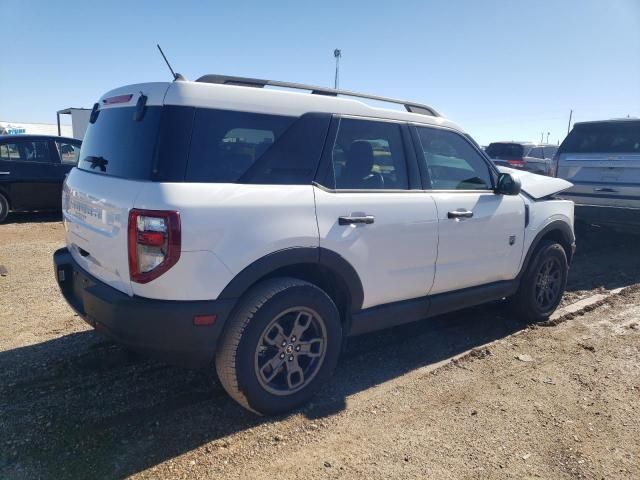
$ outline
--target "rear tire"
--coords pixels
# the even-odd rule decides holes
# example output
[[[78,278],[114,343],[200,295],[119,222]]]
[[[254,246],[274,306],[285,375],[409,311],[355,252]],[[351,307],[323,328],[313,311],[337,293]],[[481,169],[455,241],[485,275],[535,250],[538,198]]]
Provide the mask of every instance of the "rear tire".
[[[529,322],[535,323],[546,320],[555,310],[561,301],[566,285],[568,273],[568,263],[565,250],[560,244],[549,240],[544,240],[537,248],[521,280],[518,290],[514,296],[509,299],[510,308],[519,316]]]
[[[1,192],[0,195],[0,223],[3,223],[6,218],[7,218],[9,211],[9,204],[7,199]]]
[[[307,282],[292,278],[276,278],[263,281],[255,286],[241,299],[239,306],[227,325],[216,354],[216,370],[221,383],[229,395],[242,406],[256,413],[270,415],[288,412],[308,402],[321,386],[331,375],[337,363],[342,343],[342,329],[338,311],[333,301],[323,290]]]

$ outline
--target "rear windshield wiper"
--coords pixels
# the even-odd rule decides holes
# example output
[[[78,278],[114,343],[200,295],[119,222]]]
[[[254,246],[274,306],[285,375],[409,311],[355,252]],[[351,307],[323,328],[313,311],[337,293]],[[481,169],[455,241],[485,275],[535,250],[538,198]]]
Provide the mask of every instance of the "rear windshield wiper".
[[[91,166],[90,164],[91,169],[100,168],[101,172],[106,172],[106,165],[108,164],[108,160],[101,156],[86,156],[83,160],[83,161],[88,162],[90,162]]]

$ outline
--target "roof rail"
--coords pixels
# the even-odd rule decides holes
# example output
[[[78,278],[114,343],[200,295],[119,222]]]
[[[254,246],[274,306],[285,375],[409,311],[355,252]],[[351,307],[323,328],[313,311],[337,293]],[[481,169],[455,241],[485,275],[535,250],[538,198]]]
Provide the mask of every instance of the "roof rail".
[[[403,105],[408,112],[438,117],[440,114],[430,106],[402,100],[350,91],[288,82],[242,77],[208,74],[197,79],[196,82],[262,88],[266,86],[271,86],[307,90],[314,94],[338,97],[338,95],[361,98]]]

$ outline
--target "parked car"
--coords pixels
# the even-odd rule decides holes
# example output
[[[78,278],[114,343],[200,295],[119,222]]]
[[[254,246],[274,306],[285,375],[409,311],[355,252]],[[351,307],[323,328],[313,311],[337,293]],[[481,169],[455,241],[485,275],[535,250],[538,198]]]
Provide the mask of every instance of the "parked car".
[[[196,367],[215,366],[222,385],[237,402],[256,413],[271,414],[288,411],[306,402],[331,375],[346,337],[508,297],[516,311],[531,322],[547,318],[560,302],[574,248],[573,202],[552,197],[571,185],[566,181],[495,167],[461,129],[426,105],[290,83],[207,75],[194,82],[181,80],[125,86],[105,94],[94,107],[77,166],[66,179],[63,195],[66,247],[54,253],[55,274],[64,297],[87,323],[130,348],[146,351],[171,362]],[[403,104],[408,112],[377,108],[337,94]]]
[[[529,142],[493,142],[485,150],[488,156],[493,160],[495,164],[523,170],[542,175],[552,175],[552,160],[558,149],[558,146],[546,144],[536,144]]]
[[[626,230],[640,231],[640,119],[635,119],[612,120],[576,123],[572,130],[560,146],[555,162],[556,176],[571,181],[575,186],[562,194],[566,197],[575,201],[577,217],[584,221]]]
[[[63,179],[77,163],[80,151],[81,141],[71,138],[36,135],[0,135],[0,223],[6,219],[9,211],[40,210],[60,210]]]

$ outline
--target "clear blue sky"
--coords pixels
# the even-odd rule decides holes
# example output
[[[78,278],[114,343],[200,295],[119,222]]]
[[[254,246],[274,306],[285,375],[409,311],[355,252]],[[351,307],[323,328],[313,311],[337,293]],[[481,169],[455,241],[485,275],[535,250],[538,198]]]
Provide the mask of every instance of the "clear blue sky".
[[[207,72],[276,79],[331,86],[334,72],[333,48],[343,49],[340,87],[428,103],[465,128],[481,143],[507,139],[540,139],[540,132],[551,132],[550,142],[565,138],[569,110],[573,107],[575,121],[640,115],[640,0],[488,1],[296,1],[147,1],[58,1],[0,0],[3,45],[0,72],[0,120],[55,123],[55,110],[70,106],[90,107],[101,94],[114,87],[130,83],[170,79],[168,72],[154,45],[160,43],[177,70],[192,80]]]

